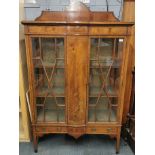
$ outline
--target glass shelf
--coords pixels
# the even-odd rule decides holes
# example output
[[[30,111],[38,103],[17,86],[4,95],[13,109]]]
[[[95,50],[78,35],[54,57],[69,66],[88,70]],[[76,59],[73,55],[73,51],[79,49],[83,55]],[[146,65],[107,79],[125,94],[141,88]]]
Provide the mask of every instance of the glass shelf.
[[[56,121],[60,122],[64,122],[65,118],[65,99],[66,98],[62,97],[56,100],[52,97],[47,97],[45,98],[38,98],[37,101],[37,121],[40,122],[56,122]]]
[[[57,58],[54,60],[49,61],[51,62],[42,60],[42,63],[40,59],[42,59],[40,57],[36,57],[35,59],[34,57],[34,67],[37,68],[44,68],[42,67],[47,68],[51,68],[55,67],[56,68],[60,68],[64,69],[64,59],[62,58]],[[56,63],[55,65],[55,61],[56,59]]]
[[[89,92],[89,97],[96,97],[97,96],[98,97],[101,90],[101,88],[97,87],[90,87]],[[117,89],[110,86],[109,85],[106,89],[108,94],[108,97],[118,97],[118,94]],[[102,97],[107,97],[105,91],[102,92]]]
[[[46,88],[40,87],[42,88],[36,89],[36,97],[44,97],[48,95],[46,94],[50,94],[47,96],[53,96],[52,94],[54,93],[54,96],[58,97],[64,97],[65,96],[64,93],[64,87],[60,87],[50,88]]]
[[[38,109],[37,121],[40,122],[58,122],[57,118],[57,114],[58,114],[56,110],[57,109],[49,110],[45,110],[45,120],[43,119],[44,117],[44,112],[40,109],[39,111]],[[65,119],[64,115],[65,117],[64,113],[64,109],[60,110],[59,111],[59,122],[64,122],[64,117]]]
[[[104,110],[100,108],[101,109],[97,109],[96,112],[96,122],[115,122],[116,120],[116,111],[112,110],[111,109],[110,121],[108,116],[109,112],[108,110]],[[95,122],[95,110],[93,109],[89,109],[89,114],[88,118],[89,122]]]
[[[96,59],[90,59],[90,68],[110,68],[108,67],[116,68],[120,68],[121,64],[121,62],[118,58],[118,61],[117,59],[113,60],[111,58],[109,59],[98,59],[100,60]]]

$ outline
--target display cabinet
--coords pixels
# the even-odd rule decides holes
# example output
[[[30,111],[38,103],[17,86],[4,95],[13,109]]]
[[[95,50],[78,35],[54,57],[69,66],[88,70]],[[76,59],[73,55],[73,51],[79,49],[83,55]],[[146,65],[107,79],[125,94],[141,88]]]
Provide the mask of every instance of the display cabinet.
[[[38,138],[43,135],[53,133],[68,134],[76,138],[78,138],[85,134],[104,134],[112,136],[116,138],[116,152],[119,152],[120,139],[120,135],[124,97],[128,64],[130,60],[129,54],[130,50],[131,28],[134,23],[125,22],[121,22],[116,19],[112,12],[91,12],[83,3],[73,3],[68,7],[66,11],[59,12],[47,11],[43,11],[40,17],[39,17],[34,21],[21,21],[25,28],[25,35],[27,56],[27,60],[29,76],[29,90],[30,110],[32,118],[33,140],[35,152],[37,150]]]

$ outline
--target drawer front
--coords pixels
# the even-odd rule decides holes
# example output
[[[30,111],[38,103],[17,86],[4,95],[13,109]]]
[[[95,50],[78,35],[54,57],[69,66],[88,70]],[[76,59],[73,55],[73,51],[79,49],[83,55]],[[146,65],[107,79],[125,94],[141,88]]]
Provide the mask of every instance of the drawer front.
[[[84,133],[85,131],[85,127],[68,127],[68,133]]]
[[[96,126],[98,127],[87,127],[86,129],[86,133],[89,134],[116,134],[117,132],[117,127],[113,127],[107,126],[109,127]]]
[[[68,26],[67,29],[67,34],[74,35],[79,35],[77,34],[82,35],[80,34],[87,35],[88,33],[88,27],[86,26]]]
[[[59,35],[63,35],[64,34],[65,36],[66,32],[66,27],[64,26],[29,26],[25,31],[26,34],[46,34]]]
[[[51,127],[36,127],[36,132],[47,133],[67,133],[67,128],[65,127],[55,126],[53,127],[49,126]]]
[[[125,27],[90,27],[89,34],[92,35],[127,35],[127,28]]]

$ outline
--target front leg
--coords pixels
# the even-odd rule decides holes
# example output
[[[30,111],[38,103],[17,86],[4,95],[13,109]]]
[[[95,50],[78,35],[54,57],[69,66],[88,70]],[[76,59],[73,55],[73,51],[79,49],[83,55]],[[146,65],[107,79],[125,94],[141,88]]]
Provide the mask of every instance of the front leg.
[[[116,139],[116,154],[118,154],[120,150],[120,132],[121,132],[119,127],[117,132]]]
[[[34,152],[37,153],[38,151],[38,137],[35,132],[34,134],[33,132],[33,140]]]

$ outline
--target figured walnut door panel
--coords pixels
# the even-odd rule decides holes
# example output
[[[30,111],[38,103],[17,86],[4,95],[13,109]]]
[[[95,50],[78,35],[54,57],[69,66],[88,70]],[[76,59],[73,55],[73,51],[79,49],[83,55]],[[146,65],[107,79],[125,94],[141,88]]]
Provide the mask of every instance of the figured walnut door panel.
[[[68,113],[68,124],[73,125],[80,125],[85,124],[86,116],[86,104],[87,76],[87,68],[88,48],[88,37],[86,36],[68,36],[67,39],[67,89]]]

